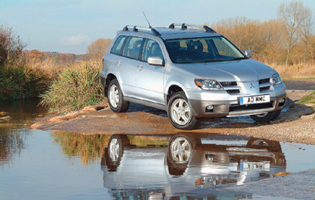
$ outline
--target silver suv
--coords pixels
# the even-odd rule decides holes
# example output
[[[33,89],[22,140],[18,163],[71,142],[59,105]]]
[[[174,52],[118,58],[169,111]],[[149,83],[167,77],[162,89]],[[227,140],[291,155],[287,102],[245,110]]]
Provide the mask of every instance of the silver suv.
[[[254,60],[250,59],[252,51],[248,50],[244,52],[222,35],[217,33],[208,26],[197,26],[186,24],[172,24],[167,28],[144,28],[136,26],[127,26],[118,32],[108,52],[103,56],[103,69],[101,73],[101,78],[110,107],[115,112],[125,112],[129,106],[129,101],[142,104],[167,111],[168,117],[173,126],[180,129],[191,129],[196,125],[198,118],[227,117],[249,115],[257,122],[268,122],[277,118],[286,101],[286,91],[279,74],[272,68]]]

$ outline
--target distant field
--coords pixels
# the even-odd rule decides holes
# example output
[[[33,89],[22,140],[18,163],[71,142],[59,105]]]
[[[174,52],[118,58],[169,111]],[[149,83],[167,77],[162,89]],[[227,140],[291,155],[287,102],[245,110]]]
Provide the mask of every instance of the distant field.
[[[315,65],[308,64],[306,65],[301,64],[288,66],[282,65],[276,65],[270,64],[271,67],[278,71],[281,76],[282,79],[288,79],[286,80],[295,79],[315,79]]]

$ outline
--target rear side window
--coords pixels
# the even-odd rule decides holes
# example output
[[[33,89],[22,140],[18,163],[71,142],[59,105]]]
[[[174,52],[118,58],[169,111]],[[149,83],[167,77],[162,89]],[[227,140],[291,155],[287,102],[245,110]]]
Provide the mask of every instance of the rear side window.
[[[139,57],[140,50],[142,46],[143,38],[135,37],[129,37],[128,41],[127,42],[123,52],[123,56],[134,59],[138,59]]]
[[[111,51],[111,53],[119,55],[123,54],[122,53],[122,51],[123,45],[127,37],[128,36],[121,36],[116,39],[118,40],[116,40],[114,45]]]

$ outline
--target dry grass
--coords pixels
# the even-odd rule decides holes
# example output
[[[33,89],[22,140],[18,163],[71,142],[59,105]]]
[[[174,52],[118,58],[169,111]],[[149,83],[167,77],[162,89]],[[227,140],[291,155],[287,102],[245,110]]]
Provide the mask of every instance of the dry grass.
[[[43,60],[35,59],[27,59],[27,61],[26,62],[29,67],[35,70],[37,70],[45,72],[46,76],[47,76],[51,79],[54,79],[58,77],[58,76],[63,70],[67,68],[69,64],[63,64],[57,63],[54,59],[48,58]]]
[[[63,70],[60,74],[56,80],[54,80],[50,86],[48,91],[41,95],[42,99],[41,104],[45,105],[51,110],[57,110],[60,112],[66,112],[72,110],[77,110],[89,105],[94,105],[98,103],[104,99],[103,90],[100,80],[101,62],[83,62],[79,65],[73,65]]]
[[[279,72],[279,73],[283,79],[314,79],[315,77],[315,63],[313,64],[297,64],[289,66],[284,65],[268,64],[270,66]]]

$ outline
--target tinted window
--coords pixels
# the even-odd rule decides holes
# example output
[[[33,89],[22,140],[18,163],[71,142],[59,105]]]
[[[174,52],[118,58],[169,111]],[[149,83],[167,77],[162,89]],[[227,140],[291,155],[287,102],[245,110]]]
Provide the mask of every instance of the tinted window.
[[[144,49],[143,53],[142,58],[143,61],[147,61],[149,57],[159,57],[163,59],[163,57],[162,52],[159,45],[156,41],[149,39],[147,39],[145,43]]]
[[[111,51],[111,53],[121,55],[123,45],[127,37],[128,36],[122,36],[118,37]]]
[[[123,52],[123,56],[130,58],[137,59],[139,58],[139,55],[142,44],[143,38],[133,37],[129,37]]]

